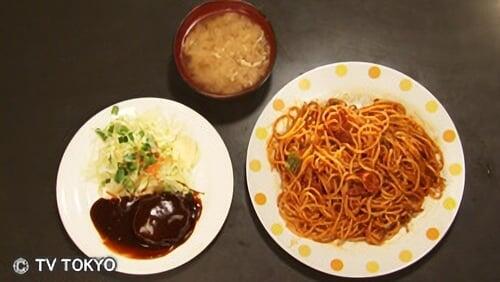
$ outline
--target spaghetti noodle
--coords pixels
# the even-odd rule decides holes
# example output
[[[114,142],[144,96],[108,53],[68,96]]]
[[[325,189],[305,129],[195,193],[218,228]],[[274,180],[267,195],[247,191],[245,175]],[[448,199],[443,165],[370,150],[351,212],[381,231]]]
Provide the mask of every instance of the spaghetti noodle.
[[[291,230],[301,236],[321,242],[365,241],[370,244],[378,245],[391,238],[414,217],[421,211],[425,197],[440,198],[444,188],[444,180],[440,174],[443,167],[443,157],[442,152],[421,126],[408,115],[404,106],[396,102],[376,100],[373,104],[359,108],[337,99],[331,99],[325,104],[310,102],[300,107],[292,107],[274,122],[272,135],[267,146],[268,158],[273,169],[277,170],[282,182],[277,204],[281,215]]]

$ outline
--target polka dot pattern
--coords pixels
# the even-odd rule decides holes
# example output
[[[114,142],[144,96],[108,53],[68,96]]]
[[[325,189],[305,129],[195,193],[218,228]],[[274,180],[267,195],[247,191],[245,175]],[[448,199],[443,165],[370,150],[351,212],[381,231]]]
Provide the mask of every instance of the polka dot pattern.
[[[335,69],[335,73],[338,77],[342,77],[346,75],[348,71],[348,70],[347,66],[343,65],[342,63],[341,65],[337,65]]]
[[[311,252],[311,250],[309,246],[305,245],[300,245],[298,249],[299,255],[303,257],[307,257],[310,256]]]
[[[256,129],[256,133],[255,133],[257,138],[261,140],[265,140],[267,136],[267,130],[264,128],[262,127],[260,127]]]
[[[271,226],[271,231],[274,235],[278,236],[282,234],[283,232],[283,228],[281,224],[277,223],[276,223]]]
[[[257,172],[261,170],[261,164],[259,160],[252,160],[250,163],[250,168],[253,172]]]
[[[340,271],[342,270],[344,265],[343,264],[342,260],[338,259],[333,259],[330,263],[330,268],[334,271]]]
[[[433,227],[427,229],[426,233],[426,237],[430,240],[437,240],[439,237],[439,232],[437,228]]]
[[[310,81],[307,79],[301,79],[299,82],[299,87],[302,91],[306,91],[310,89],[311,85]]]
[[[368,73],[369,77],[373,79],[375,79],[379,77],[381,73],[381,72],[380,68],[376,66],[373,66],[369,68]]]
[[[411,80],[407,79],[402,79],[400,82],[399,86],[402,91],[407,91],[411,90],[412,86],[412,84]]]
[[[399,253],[399,257],[400,261],[405,262],[410,262],[413,256],[412,252],[409,250],[403,250]]]
[[[375,261],[369,261],[366,265],[366,270],[371,273],[375,273],[379,271],[379,264]]]
[[[266,194],[261,193],[257,193],[254,197],[254,200],[256,204],[260,205],[264,205],[266,203],[267,199],[268,198],[264,195]]]
[[[455,209],[456,205],[456,201],[453,198],[449,197],[447,198],[443,201],[443,207],[448,210],[452,210]]]
[[[447,130],[445,130],[443,134],[443,140],[449,143],[453,142],[455,140],[456,136],[455,132],[453,130],[449,129]]]
[[[428,101],[425,106],[425,107],[427,111],[427,112],[432,113],[433,113],[437,112],[438,106],[437,102],[435,101]]]
[[[462,170],[462,168],[460,164],[456,163],[455,163],[451,165],[450,164],[449,170],[451,174],[451,175],[456,176],[461,174]]]
[[[279,99],[275,99],[273,103],[273,106],[274,110],[279,111],[283,110],[285,106],[284,102],[282,101],[284,100]]]

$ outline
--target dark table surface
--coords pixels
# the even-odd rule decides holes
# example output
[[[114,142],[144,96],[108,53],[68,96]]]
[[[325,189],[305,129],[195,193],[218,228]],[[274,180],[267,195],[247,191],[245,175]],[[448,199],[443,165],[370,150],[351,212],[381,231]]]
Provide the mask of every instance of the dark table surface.
[[[460,210],[453,226],[439,245],[422,260],[402,271],[380,278],[384,281],[491,281],[500,279],[500,218],[499,162],[500,158],[500,1],[351,1],[253,1],[272,21],[278,41],[278,57],[272,77],[257,94],[241,99],[225,102],[212,101],[194,93],[179,79],[171,55],[172,38],[182,17],[199,1],[54,1],[2,1],[1,10],[1,117],[2,172],[0,192],[1,256],[0,281],[11,281],[16,278],[52,281],[127,281],[131,280],[220,281],[262,281],[343,280],[310,269],[291,258],[271,240],[257,220],[250,203],[245,182],[245,154],[252,127],[264,106],[278,90],[297,75],[320,65],[341,61],[369,61],[389,66],[408,74],[429,89],[445,106],[458,128],[466,158],[466,187]],[[84,257],[67,235],[58,216],[55,191],[57,169],[65,147],[80,126],[102,108],[121,100],[143,96],[153,96],[176,100],[198,111],[213,124],[226,142],[234,167],[234,197],[227,221],[216,240],[196,258],[175,270],[147,277],[137,277],[114,273],[81,273],[57,271],[39,273],[33,270],[22,276],[13,273],[12,262],[18,257],[25,257],[31,262],[37,257]]]

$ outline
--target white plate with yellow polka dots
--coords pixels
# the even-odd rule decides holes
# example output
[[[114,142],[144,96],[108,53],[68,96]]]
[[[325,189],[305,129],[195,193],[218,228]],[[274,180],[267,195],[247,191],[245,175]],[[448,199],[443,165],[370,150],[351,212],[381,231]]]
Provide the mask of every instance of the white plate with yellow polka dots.
[[[420,259],[434,247],[446,233],[456,216],[463,192],[465,178],[463,150],[455,126],[446,111],[433,95],[419,83],[402,73],[387,67],[370,63],[356,62],[346,62],[322,66],[305,73],[294,79],[281,89],[264,109],[253,130],[248,149],[246,165],[248,189],[255,211],[266,230],[279,246],[301,262],[317,270],[333,275],[349,277],[372,277],[390,273],[406,267]],[[370,245],[364,242],[347,242],[339,246],[332,243],[320,243],[298,236],[290,231],[281,217],[276,203],[280,190],[280,180],[278,174],[272,171],[267,160],[266,146],[274,120],[285,112],[288,107],[312,100],[325,101],[330,98],[339,98],[354,104],[361,105],[372,102],[374,98],[388,99],[402,103],[406,108],[408,113],[421,121],[429,134],[437,143],[444,155],[445,167],[442,172],[446,185],[443,196],[437,200],[427,197],[424,202],[423,211],[408,224],[409,232],[402,228],[398,234],[380,246]]]

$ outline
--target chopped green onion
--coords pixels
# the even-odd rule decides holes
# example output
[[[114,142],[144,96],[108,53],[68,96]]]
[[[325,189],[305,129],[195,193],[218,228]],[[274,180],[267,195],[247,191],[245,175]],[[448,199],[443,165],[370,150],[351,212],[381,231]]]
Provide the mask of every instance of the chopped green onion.
[[[145,156],[144,161],[144,166],[146,167],[150,165],[155,163],[156,162],[156,158],[151,154],[149,154]]]
[[[145,143],[143,144],[141,149],[144,151],[148,151],[151,150],[151,145],[149,143]]]
[[[126,154],[124,157],[124,160],[128,162],[131,162],[135,160],[136,156],[136,154],[134,153],[128,153],[130,154]]]
[[[114,181],[117,183],[121,183],[126,174],[126,170],[124,168],[120,167],[119,167],[114,177]]]
[[[139,136],[142,138],[145,134],[143,130],[140,130],[139,132]]]
[[[132,141],[134,141],[134,137],[133,132],[131,132],[128,134],[128,138]]]
[[[120,143],[124,143],[128,142],[128,137],[126,136],[122,136],[118,137],[119,144]]]
[[[108,179],[103,180],[101,184],[103,186],[109,183],[110,183],[111,179],[110,178],[106,178]]]
[[[133,188],[134,184],[132,180],[128,177],[125,177],[123,180],[123,185],[127,188],[125,189],[130,190],[130,188]]]
[[[300,167],[301,163],[301,159],[300,158],[297,154],[293,153],[290,154],[286,156],[286,165],[287,169],[291,171],[292,173],[296,173]]]
[[[111,114],[113,115],[117,115],[119,111],[119,107],[115,105],[112,107]]]
[[[107,130],[110,137],[113,133],[114,129],[114,124],[111,124],[108,128],[108,130]]]
[[[127,134],[129,131],[129,130],[126,126],[122,125],[119,125],[117,130],[118,134],[123,135]]]
[[[127,168],[130,172],[135,170],[137,169],[137,165],[133,162],[127,162],[126,165]]]
[[[95,129],[96,134],[104,141],[108,138],[107,137],[106,135],[101,129],[97,128],[98,129]]]

